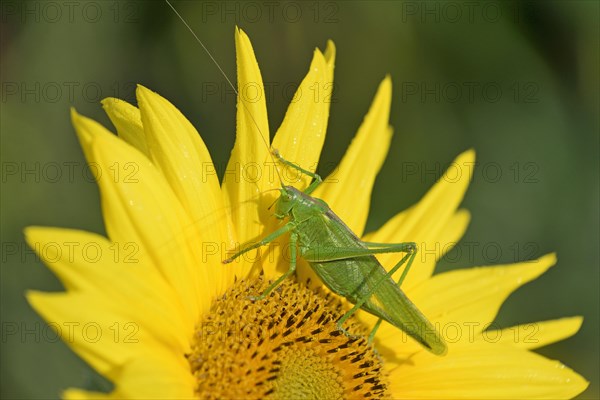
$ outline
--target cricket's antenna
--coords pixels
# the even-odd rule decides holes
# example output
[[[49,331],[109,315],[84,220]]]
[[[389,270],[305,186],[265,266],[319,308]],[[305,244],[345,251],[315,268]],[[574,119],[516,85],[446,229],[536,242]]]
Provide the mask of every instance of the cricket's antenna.
[[[272,154],[270,145],[257,122],[242,98],[241,99],[238,91],[220,65],[216,60],[208,49],[183,17],[176,9],[169,0],[164,0],[178,17],[202,47],[217,67],[236,95],[239,98],[242,105],[247,112],[258,131],[262,139],[269,151],[270,156],[274,163],[276,172],[280,181],[281,188],[284,186],[282,178],[276,161]]]
[[[182,22],[202,47],[211,59],[215,64],[234,91],[238,95],[238,91],[229,79],[227,75],[216,60],[211,53],[200,39],[182,16],[174,7],[169,0],[165,0],[169,6]]]

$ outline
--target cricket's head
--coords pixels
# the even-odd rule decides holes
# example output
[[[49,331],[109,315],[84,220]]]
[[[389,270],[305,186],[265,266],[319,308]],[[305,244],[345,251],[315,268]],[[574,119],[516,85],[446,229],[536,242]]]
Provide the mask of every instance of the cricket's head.
[[[293,208],[297,203],[301,196],[301,192],[297,189],[291,186],[282,186],[280,190],[280,196],[277,200],[275,204],[275,216],[280,219],[282,219],[288,216]]]

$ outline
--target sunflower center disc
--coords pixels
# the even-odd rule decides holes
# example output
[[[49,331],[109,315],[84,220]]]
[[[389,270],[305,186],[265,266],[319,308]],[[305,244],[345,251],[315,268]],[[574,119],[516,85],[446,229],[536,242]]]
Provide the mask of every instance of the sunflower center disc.
[[[260,280],[239,281],[211,306],[211,310],[198,325],[191,352],[188,356],[191,370],[196,378],[196,395],[203,399],[233,398],[312,399],[385,398],[386,394],[386,377],[383,371],[382,362],[364,336],[366,328],[353,316],[344,327],[353,334],[362,336],[348,337],[337,330],[336,322],[345,312],[342,303],[337,297],[319,292],[315,293],[306,287],[288,279],[264,300],[252,301],[247,298],[262,293],[267,284]]]

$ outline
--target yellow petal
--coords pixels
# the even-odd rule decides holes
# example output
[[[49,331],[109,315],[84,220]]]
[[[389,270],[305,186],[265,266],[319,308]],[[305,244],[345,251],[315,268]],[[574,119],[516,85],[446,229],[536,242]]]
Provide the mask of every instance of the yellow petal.
[[[458,270],[436,275],[418,287],[408,292],[409,296],[421,310],[441,327],[442,334],[448,338],[444,331],[455,331],[456,327],[463,328],[465,333],[470,328],[476,333],[488,328],[495,317],[501,305],[514,290],[539,276],[556,263],[556,256],[551,253],[536,260],[514,264]],[[459,335],[460,340],[471,340],[467,333]]]
[[[214,276],[208,265],[220,264],[220,256],[209,257],[204,252],[206,243],[201,240],[195,229],[190,229],[191,221],[162,175],[156,169],[144,155],[113,135],[96,122],[73,113],[73,123],[80,138],[89,163],[98,167],[97,179],[100,188],[102,209],[108,235],[113,242],[122,243],[135,243],[139,248],[138,258],[141,263],[147,263],[154,266],[180,296],[189,321],[195,321],[201,310],[206,310],[219,287],[213,283]]]
[[[194,399],[194,378],[185,365],[173,360],[148,355],[144,355],[121,368],[116,378],[117,386],[113,392],[109,393],[90,392],[78,389],[68,389],[63,394],[63,399],[72,400],[116,399]]]
[[[470,149],[457,157],[446,172],[420,202],[407,210],[395,216],[376,232],[365,236],[366,241],[390,243],[415,242],[420,249],[413,265],[403,284],[403,288],[407,291],[421,283],[432,275],[436,260],[451,248],[451,242],[456,241],[462,236],[469,220],[468,215],[453,217],[467,189],[475,162],[475,153]],[[398,260],[397,254],[386,254],[378,257],[387,268],[391,268]]]
[[[327,63],[329,78],[333,79],[335,64],[336,50],[334,42],[332,40],[328,40],[324,54],[325,59]]]
[[[139,109],[123,100],[112,98],[107,98],[102,101],[102,106],[117,130],[118,135],[128,143],[135,147],[146,156],[150,157],[142,123]]]
[[[155,353],[146,355],[127,364],[122,370],[118,379],[118,385],[111,396],[116,399],[195,399],[194,390],[196,378],[190,373],[189,364],[182,354],[179,359]]]
[[[490,330],[480,337],[484,340],[492,340],[498,343],[512,344],[514,346],[526,349],[534,349],[548,345],[565,339],[572,336],[579,331],[583,321],[583,317],[571,317],[548,321],[537,322],[515,326],[498,330]]]
[[[186,320],[180,311],[183,305],[180,301],[179,297],[152,266],[143,264],[137,258],[137,249],[134,243],[112,243],[97,234],[74,230],[52,228],[30,227],[26,229],[26,240],[44,262],[59,278],[71,292],[83,293],[86,298],[96,296],[96,304],[104,306],[106,310],[128,318],[139,329],[146,329],[155,340],[169,347],[175,346],[183,351],[189,348],[188,337],[184,334],[194,328],[193,324],[186,325]],[[81,304],[75,303],[74,308],[82,308]],[[86,312],[83,308],[83,316],[89,316]]]
[[[98,392],[94,392],[73,388],[69,388],[63,392],[61,398],[65,400],[102,400],[111,398],[110,394],[106,393]]]
[[[119,307],[107,308],[107,304],[96,294],[72,293],[43,293],[31,291],[27,293],[27,299],[35,310],[43,317],[62,340],[97,371],[111,380],[115,379],[114,368],[140,356],[157,351],[165,346],[164,342],[157,341],[154,330],[161,328],[158,323],[154,326],[145,326],[140,322],[147,320],[150,316],[135,317],[135,312],[144,313],[149,311],[143,308],[139,310],[133,309],[126,313],[123,309],[123,303]],[[185,349],[178,342],[172,342],[173,354],[183,354]]]
[[[446,224],[438,229],[425,233],[428,236],[417,239],[418,253],[406,279],[402,285],[403,290],[409,291],[413,288],[429,278],[431,273],[434,269],[437,262],[449,252],[462,238],[469,224],[471,217],[469,212],[464,209],[460,209],[446,221]],[[383,254],[377,257],[382,264],[389,269],[399,261],[398,254]],[[400,270],[393,276],[396,281],[400,276]]]
[[[237,132],[235,144],[224,177],[223,189],[226,206],[235,227],[236,239],[241,243],[259,239],[264,233],[264,222],[269,216],[263,191],[271,187],[275,181],[272,161],[269,154],[269,130],[263,82],[250,40],[242,30],[236,29],[237,76],[238,80]],[[247,259],[242,259],[231,265],[237,265],[243,277],[248,273],[251,264]]]
[[[313,58],[308,72],[296,92],[289,106],[283,121],[274,138],[272,147],[280,152],[282,157],[312,172],[316,170],[327,128],[333,83],[333,74],[335,51],[332,42],[328,42],[328,61],[319,50],[315,49]],[[312,178],[288,167],[280,168],[284,184],[293,186],[299,189],[305,189]]]
[[[334,171],[315,192],[314,196],[323,199],[354,233],[361,237],[368,216],[371,194],[375,178],[379,171],[388,152],[392,134],[392,130],[389,124],[389,120],[392,92],[391,78],[387,76],[382,82],[379,87],[369,111],[339,166]]]
[[[259,100],[245,105],[238,100],[238,129],[236,143],[226,173],[224,188],[232,214],[232,218],[237,229],[239,242],[244,243],[260,240],[277,227],[277,222],[268,208],[275,198],[275,193],[264,192],[280,186],[279,178],[273,164],[275,160],[269,153],[268,144],[268,125],[261,77],[251,45],[245,34],[240,30],[236,36],[236,44],[238,59],[238,79],[241,99],[248,98],[240,90],[246,86],[255,86],[259,82],[260,95],[256,96]],[[305,166],[311,164],[307,169],[315,171],[325,133],[332,87],[335,52],[335,48],[332,42],[328,42],[325,56],[316,50],[310,70],[300,86],[273,143],[283,156],[294,162]],[[305,186],[310,179],[304,176],[299,182],[296,173],[290,169],[280,169],[284,183]],[[277,260],[281,247],[277,242],[261,259]],[[261,263],[266,276],[270,277],[275,274],[274,263]],[[248,269],[255,255],[250,255],[244,260],[235,260]],[[307,94],[314,90],[312,97]]]
[[[210,244],[219,248],[230,247],[227,214],[223,201],[216,171],[207,148],[192,124],[167,100],[142,86],[138,86],[137,97],[150,154],[154,163],[165,177],[171,188],[190,217],[189,226],[184,228],[199,231],[203,241],[198,242],[198,246]],[[223,290],[233,279],[233,268],[218,268],[214,272],[218,288]]]
[[[284,119],[277,132],[273,141],[272,148],[277,149],[284,158],[311,172],[316,170],[326,132],[333,85],[333,73],[335,61],[335,47],[332,41],[328,41],[325,56],[316,48],[308,72],[296,92],[288,108]],[[290,167],[279,164],[278,170],[284,185],[290,185],[302,190],[308,186],[311,178]],[[277,263],[264,263],[263,269],[267,277],[273,277],[278,275],[289,268],[289,261],[283,261]],[[274,260],[281,259],[281,249],[285,248],[288,238],[287,234],[271,247],[267,257]],[[298,273],[299,279],[303,280],[309,277],[315,278],[305,263],[301,261],[298,265]],[[277,228],[279,222],[272,218],[264,220],[266,227],[265,232],[271,232]],[[281,183],[277,181],[273,187],[279,187]],[[318,282],[317,278],[312,282]]]
[[[435,264],[457,244],[463,236],[471,220],[471,215],[469,211],[465,209],[459,209],[456,213],[449,218],[445,226],[442,227],[436,238],[436,245],[433,249],[425,247],[426,243],[421,243],[420,253],[419,261],[424,264],[429,263]],[[433,270],[435,266],[427,267],[424,268]]]
[[[550,254],[533,261],[515,264],[457,270],[436,275],[419,286],[405,292],[416,306],[436,327],[439,333],[443,336],[450,348],[458,343],[472,343],[480,340],[481,331],[489,328],[501,305],[512,292],[522,285],[538,277],[557,262],[554,254]],[[413,353],[425,351],[417,342],[398,329],[384,321],[376,335],[378,350],[387,357],[391,359],[403,358]],[[365,316],[363,312],[360,317],[372,325],[376,320],[371,316]]]
[[[392,397],[399,399],[559,399],[569,399],[584,391],[588,384],[582,377],[559,362],[547,359],[537,354],[510,346],[485,343],[451,347],[448,354],[442,358],[423,352],[419,353],[402,365],[394,369],[390,376]]]
[[[444,230],[440,232],[439,237],[435,240],[436,246],[433,250],[428,250],[423,247],[421,247],[416,259],[408,275],[414,272],[415,265],[419,268],[425,264],[425,268],[428,268],[427,264],[431,264],[431,270],[436,262],[454,246],[462,236],[470,220],[470,216],[468,210],[459,210],[448,222]],[[384,347],[386,342],[385,335],[389,335],[396,336],[401,335],[405,340],[407,335],[396,330],[393,326],[388,326],[378,332],[376,338],[381,339],[377,343]],[[396,258],[386,254],[376,256],[380,261],[388,270],[392,267],[402,258],[395,254]],[[378,318],[364,311],[360,310],[357,315],[365,325],[372,328],[378,320]],[[415,342],[411,342],[412,346],[403,346],[403,354],[409,354],[420,349],[419,345]],[[401,289],[409,294],[411,289],[403,284]],[[393,276],[396,281],[401,271]],[[390,348],[392,352],[397,351]]]
[[[408,275],[415,273],[416,269],[421,267],[433,269],[437,261],[453,248],[463,235],[470,220],[470,215],[467,210],[461,209],[454,214],[449,220],[445,227],[440,231],[435,239],[431,242],[436,244],[430,250],[421,243],[417,257]],[[376,255],[379,260],[388,270],[401,260],[401,255],[392,253],[388,254]],[[358,317],[368,326],[372,328],[378,319],[372,315],[359,310]],[[401,289],[409,294],[411,290],[407,285],[403,284]],[[396,282],[402,271],[398,271],[393,278]],[[382,338],[383,330],[377,334],[378,338]],[[394,334],[392,327],[388,327],[392,329],[390,333]],[[385,339],[380,342],[385,344]]]

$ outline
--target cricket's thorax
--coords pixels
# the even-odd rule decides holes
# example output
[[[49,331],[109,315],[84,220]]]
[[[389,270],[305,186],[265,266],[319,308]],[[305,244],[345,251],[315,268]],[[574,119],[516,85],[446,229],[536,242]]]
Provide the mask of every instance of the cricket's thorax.
[[[301,192],[294,188],[292,188],[294,192],[294,204],[290,211],[291,218],[299,222],[303,221],[312,217],[318,217],[331,211],[329,207],[323,200],[309,196]]]
[[[314,260],[324,257],[330,257],[335,258],[335,252],[353,248],[366,248],[360,240],[344,222],[334,213],[324,201],[297,191],[298,196],[296,205],[291,209],[290,217],[297,225],[296,233],[298,237],[298,244],[300,255],[310,263],[313,269],[330,289],[338,293],[344,292],[351,302],[355,302],[360,295],[361,284],[365,279],[355,267],[357,261],[362,261],[381,268],[376,258],[371,255],[336,260],[322,263]],[[351,282],[356,283],[356,288],[351,288],[347,285]],[[356,276],[348,276],[356,273]]]

